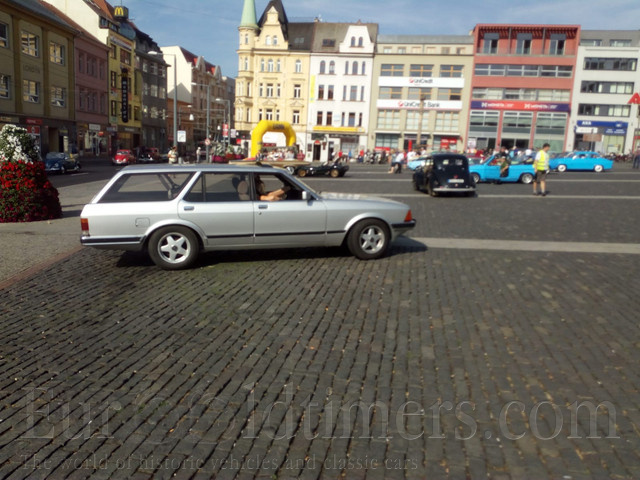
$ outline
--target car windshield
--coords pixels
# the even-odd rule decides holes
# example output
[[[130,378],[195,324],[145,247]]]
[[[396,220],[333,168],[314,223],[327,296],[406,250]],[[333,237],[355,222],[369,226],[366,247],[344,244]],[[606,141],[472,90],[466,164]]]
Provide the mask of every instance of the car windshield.
[[[46,156],[46,160],[61,160],[65,158],[65,154],[64,153],[56,152],[48,152]]]

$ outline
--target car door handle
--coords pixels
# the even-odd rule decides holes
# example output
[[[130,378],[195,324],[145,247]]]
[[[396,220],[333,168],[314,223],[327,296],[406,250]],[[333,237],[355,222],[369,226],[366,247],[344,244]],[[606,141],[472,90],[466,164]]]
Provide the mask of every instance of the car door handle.
[[[193,206],[184,206],[184,211],[192,211],[196,208]]]
[[[258,206],[259,209],[264,210],[268,209],[268,205],[264,204],[262,204]]]

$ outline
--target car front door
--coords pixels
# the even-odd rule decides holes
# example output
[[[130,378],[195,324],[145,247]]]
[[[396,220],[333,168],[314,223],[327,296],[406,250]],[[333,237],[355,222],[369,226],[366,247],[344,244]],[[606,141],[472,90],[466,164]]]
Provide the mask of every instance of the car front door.
[[[290,181],[282,173],[260,173],[260,180],[264,183],[266,192],[270,192],[286,187],[290,189],[286,194],[286,198],[278,201],[259,200],[258,193],[254,183],[254,193],[256,200],[253,204],[255,241],[256,245],[285,247],[306,246],[322,246],[326,244],[326,230],[327,216],[326,207],[323,201],[315,199],[309,192],[304,193],[310,197],[303,200],[303,189]]]
[[[249,184],[248,175],[240,173],[202,173],[178,205],[179,217],[195,224],[203,230],[206,236],[206,247],[240,247],[253,245],[254,241],[253,233],[254,223],[253,202],[248,194]]]

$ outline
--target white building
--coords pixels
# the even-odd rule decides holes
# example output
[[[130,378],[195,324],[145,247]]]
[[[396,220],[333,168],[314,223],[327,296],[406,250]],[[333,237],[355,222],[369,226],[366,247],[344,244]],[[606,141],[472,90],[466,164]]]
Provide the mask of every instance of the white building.
[[[325,23],[319,22],[315,24],[314,39],[311,50],[308,113],[306,145],[306,160],[327,161],[340,151],[347,157],[350,153],[354,160],[360,150],[366,149],[369,120],[369,103],[371,95],[371,86],[377,24],[367,24]]]
[[[638,105],[628,103],[640,85],[640,74],[638,70],[638,60],[640,56],[640,31],[628,31],[582,30],[577,61],[572,104],[571,127],[568,132],[566,150],[592,150],[604,153],[629,153],[640,146],[638,135]]]

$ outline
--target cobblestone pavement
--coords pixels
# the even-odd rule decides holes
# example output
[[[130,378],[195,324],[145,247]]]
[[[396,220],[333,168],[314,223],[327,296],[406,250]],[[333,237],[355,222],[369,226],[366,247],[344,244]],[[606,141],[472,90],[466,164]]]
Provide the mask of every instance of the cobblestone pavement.
[[[639,228],[638,176],[632,172],[604,177],[602,199],[588,194],[601,183],[568,181],[593,178],[579,175],[550,179],[553,196],[533,199],[529,185],[483,185],[478,198],[430,198],[407,189],[408,175],[388,177],[351,169],[350,176],[339,180],[309,179],[310,184],[363,192],[370,188],[409,203],[419,223],[411,238],[396,243],[389,257],[376,261],[359,261],[338,250],[316,249],[205,254],[194,269],[180,272],[159,271],[144,255],[86,249],[0,289],[0,478],[217,478],[453,478],[564,478],[640,478],[640,401],[638,312],[640,308],[640,255],[580,253],[579,242],[637,243]],[[564,241],[577,247],[570,253],[536,252],[507,247],[503,251],[459,248],[457,239]],[[450,238],[450,248],[432,247],[422,238]]]

